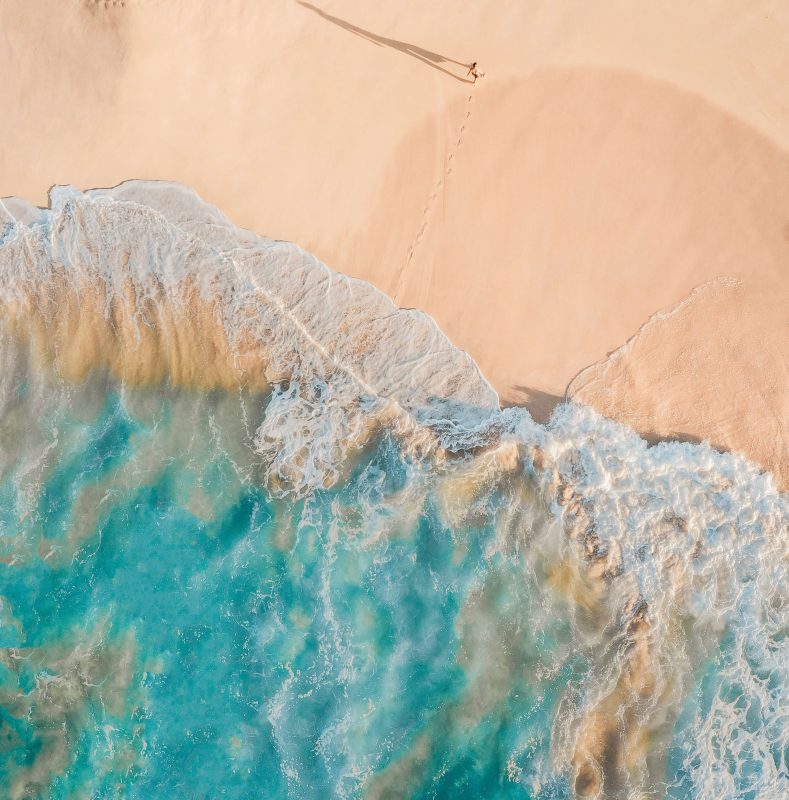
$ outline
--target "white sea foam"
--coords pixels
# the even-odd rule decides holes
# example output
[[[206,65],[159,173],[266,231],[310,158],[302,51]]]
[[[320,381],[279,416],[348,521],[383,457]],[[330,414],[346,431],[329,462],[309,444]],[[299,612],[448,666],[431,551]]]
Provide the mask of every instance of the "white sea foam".
[[[649,666],[655,686],[641,712],[644,722],[658,711],[659,699],[681,705],[700,659],[710,659],[716,675],[710,709],[695,711],[678,737],[685,746],[684,767],[694,797],[785,797],[789,791],[789,497],[777,492],[772,478],[736,455],[718,453],[708,446],[669,442],[650,447],[629,430],[578,406],[565,406],[553,417],[543,446],[574,498],[559,511],[572,527],[578,517],[583,519],[583,545],[593,560],[602,560],[610,577],[608,606],[625,617],[642,604],[648,625]],[[598,698],[611,690],[617,677],[610,666],[631,656],[623,649],[618,656],[597,666]],[[722,638],[726,645],[719,655],[714,644]]]

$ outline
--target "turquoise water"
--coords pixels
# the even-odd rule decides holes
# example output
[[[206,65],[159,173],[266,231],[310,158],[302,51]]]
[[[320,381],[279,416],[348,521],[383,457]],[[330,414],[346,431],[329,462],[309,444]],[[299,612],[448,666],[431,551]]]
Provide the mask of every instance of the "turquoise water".
[[[296,247],[238,230],[183,186],[132,182],[107,192],[53,191],[53,210],[20,209],[0,238],[0,800],[339,798],[672,798],[780,800],[789,796],[789,498],[752,463],[701,444],[646,444],[635,433],[580,406],[564,403],[542,427],[522,409],[505,409],[467,354],[455,350],[426,315],[399,309],[370,286],[337,275]],[[227,385],[238,377],[264,391],[188,388],[182,384]],[[242,360],[253,355],[230,381],[220,359]],[[135,381],[109,377],[128,368]]]
[[[568,624],[557,617],[532,626],[532,605],[543,601],[525,581],[519,559],[484,555],[495,533],[487,526],[456,533],[442,523],[428,494],[411,527],[378,539],[354,510],[380,506],[408,482],[410,467],[391,440],[383,439],[343,485],[296,503],[272,503],[227,454],[215,421],[216,401],[187,394],[165,398],[151,419],[137,417],[115,390],[94,417],[76,420],[63,407],[37,421],[41,438],[58,430],[58,456],[31,504],[19,469],[6,469],[0,506],[4,556],[20,561],[3,567],[2,786],[31,780],[23,796],[168,798],[355,796],[361,780],[406,764],[396,784],[413,796],[522,796],[518,784],[502,781],[508,770],[544,770],[559,690],[584,673],[583,659],[554,655],[569,642]],[[186,417],[198,437],[208,436],[177,453],[164,448],[153,467],[150,455]],[[567,797],[566,781],[556,777],[534,796]],[[99,507],[86,512],[80,498],[91,489]],[[95,518],[89,530],[75,518],[86,513]],[[503,650],[500,658],[483,651],[492,645]],[[129,484],[126,473],[145,477]],[[195,514],[196,495],[205,502]]]
[[[340,485],[296,501],[274,501],[255,480],[256,457],[231,437],[239,428],[221,421],[245,417],[260,399],[190,392],[122,390],[115,385],[89,410],[74,397],[47,410],[13,442],[19,458],[5,460],[0,499],[2,558],[1,786],[14,797],[236,798],[341,796],[562,798],[572,796],[569,771],[549,757],[560,700],[574,689],[579,703],[590,674],[586,649],[575,641],[566,600],[540,582],[524,555],[497,545],[496,508],[512,501],[499,486],[484,497],[491,523],[452,529],[438,508],[437,483],[385,433]],[[667,760],[667,797],[692,797],[686,721],[710,711],[712,695],[729,691],[735,704],[743,689],[722,679],[724,661],[737,651],[731,636],[716,659],[700,671],[688,695]],[[31,446],[57,453],[32,488],[27,454]],[[739,797],[768,796],[747,790],[747,764]],[[418,499],[402,497],[416,483]],[[775,746],[776,765],[788,757]]]

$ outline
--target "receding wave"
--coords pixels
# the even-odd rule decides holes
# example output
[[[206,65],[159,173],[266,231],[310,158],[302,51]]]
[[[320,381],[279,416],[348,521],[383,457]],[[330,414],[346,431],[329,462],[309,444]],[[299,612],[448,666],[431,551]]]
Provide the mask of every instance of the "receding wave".
[[[5,575],[0,595],[0,748],[9,754],[0,781],[11,797],[88,796],[193,797],[196,784],[206,796],[442,796],[779,798],[789,794],[789,503],[770,476],[737,455],[679,442],[648,447],[636,434],[580,405],[564,404],[543,427],[521,409],[500,409],[496,395],[469,356],[455,348],[424,313],[399,309],[373,286],[333,273],[301,248],[239,230],[184,186],[131,181],[109,191],[52,190],[50,210],[6,200],[0,247],[0,560]]]
[[[177,185],[131,182],[113,190],[82,193],[67,189],[52,190],[52,209],[41,212],[33,225],[11,224],[3,239],[0,298],[6,323],[14,335],[29,340],[35,356],[71,380],[81,380],[89,371],[104,368],[119,379],[138,385],[169,381],[176,385],[213,388],[275,389],[257,444],[275,455],[271,474],[305,487],[330,472],[341,459],[338,451],[364,437],[370,416],[400,414],[443,430],[452,442],[452,428],[466,429],[465,418],[483,419],[498,407],[496,395],[468,356],[452,346],[428,316],[415,310],[402,310],[369,284],[334,273],[298,246],[252,235],[233,226],[190,191]]]

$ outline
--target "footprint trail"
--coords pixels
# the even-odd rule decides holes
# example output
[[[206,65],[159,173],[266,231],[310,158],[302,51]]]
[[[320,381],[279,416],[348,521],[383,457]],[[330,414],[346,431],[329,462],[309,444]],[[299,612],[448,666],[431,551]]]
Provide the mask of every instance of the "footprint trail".
[[[454,170],[454,162],[463,141],[465,131],[472,115],[473,94],[468,94],[466,101],[466,110],[456,138],[446,160],[447,165],[442,175],[436,182],[423,208],[421,224],[408,248],[405,262],[399,270],[393,296],[394,301],[399,304],[405,285],[405,279],[418,247],[425,235],[438,197],[445,186],[447,180]],[[429,285],[432,276],[428,275],[427,280]]]

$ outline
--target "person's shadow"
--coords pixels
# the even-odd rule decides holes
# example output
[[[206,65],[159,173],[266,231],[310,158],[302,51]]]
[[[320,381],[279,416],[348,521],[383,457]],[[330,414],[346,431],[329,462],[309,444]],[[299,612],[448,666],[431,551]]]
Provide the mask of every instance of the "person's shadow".
[[[468,83],[474,83],[471,79],[458,76],[440,65],[444,63],[451,63],[467,69],[470,65],[408,43],[377,35],[344,20],[329,14],[319,8],[304,0],[296,0],[299,4],[334,24],[379,46],[390,47],[404,53],[461,82]]]

